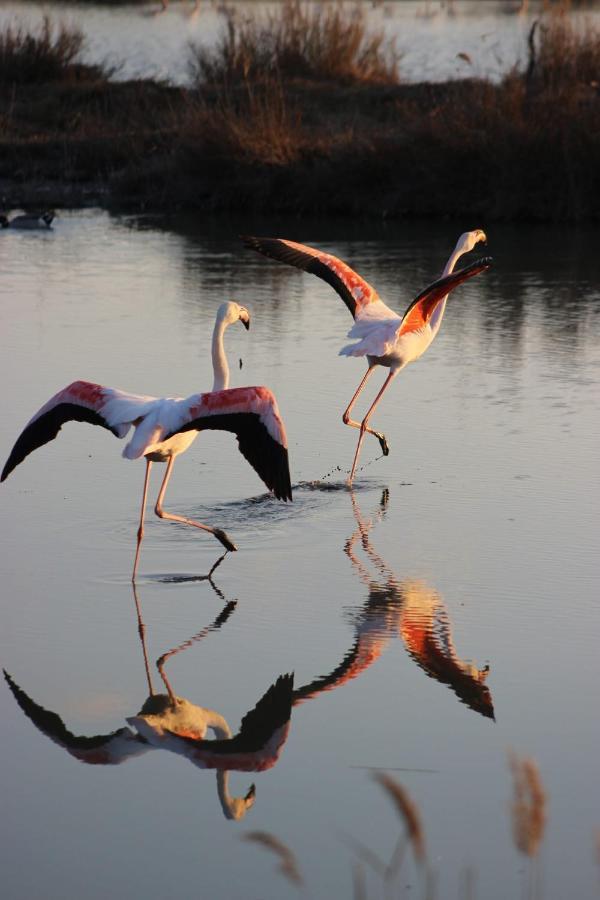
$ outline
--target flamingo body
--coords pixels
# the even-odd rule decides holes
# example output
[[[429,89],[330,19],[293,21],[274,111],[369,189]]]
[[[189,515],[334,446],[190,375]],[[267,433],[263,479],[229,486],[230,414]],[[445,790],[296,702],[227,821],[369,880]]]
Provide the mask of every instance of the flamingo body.
[[[12,471],[31,452],[55,438],[64,424],[69,421],[83,421],[103,427],[122,440],[134,425],[135,433],[123,451],[123,457],[132,460],[143,456],[151,460],[164,461],[184,451],[201,430],[226,430],[236,433],[241,451],[266,484],[279,499],[291,500],[286,434],[274,395],[267,387],[246,387],[193,395],[187,398],[156,398],[132,394],[84,381],[76,381],[53,396],[32,418],[19,437],[4,467],[0,480],[4,481]]]

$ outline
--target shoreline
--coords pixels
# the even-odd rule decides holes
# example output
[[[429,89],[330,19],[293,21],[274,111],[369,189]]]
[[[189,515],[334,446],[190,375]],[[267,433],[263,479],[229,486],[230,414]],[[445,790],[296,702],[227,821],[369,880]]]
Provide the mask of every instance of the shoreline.
[[[236,85],[226,92],[219,88],[183,89],[149,81],[113,82],[95,70],[78,65],[63,82],[0,85],[0,205],[4,211],[14,208],[95,206],[161,212],[201,209],[208,213],[272,213],[299,216],[332,215],[369,219],[470,218],[485,221],[587,222],[600,221],[600,86],[577,84],[557,101],[527,84],[524,76],[516,74],[498,85],[474,79],[442,83],[404,84],[337,84],[294,80]]]

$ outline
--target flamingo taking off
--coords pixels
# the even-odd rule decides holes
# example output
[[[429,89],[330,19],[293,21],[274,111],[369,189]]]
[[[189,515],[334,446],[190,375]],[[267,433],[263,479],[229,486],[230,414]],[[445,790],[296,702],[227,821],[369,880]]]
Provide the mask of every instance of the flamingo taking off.
[[[461,235],[445,267],[441,277],[422,291],[401,316],[384,304],[374,289],[345,263],[333,255],[290,240],[274,238],[243,237],[244,244],[266,256],[309,272],[325,280],[339,294],[355,320],[354,325],[347,336],[358,341],[342,348],[339,355],[348,356],[367,356],[368,368],[343,415],[343,423],[361,430],[348,483],[353,481],[364,436],[367,432],[378,438],[384,455],[388,455],[389,449],[385,436],[369,427],[369,420],[390,383],[407,364],[416,360],[424,353],[439,331],[449,293],[466,280],[488,269],[492,263],[491,258],[482,258],[454,274],[454,267],[461,256],[474,248],[478,242],[487,240],[483,230],[475,230]],[[350,414],[368,379],[377,365],[390,369],[382,387],[360,423],[350,418]]]
[[[144,516],[152,462],[165,462],[167,467],[155,506],[156,516],[193,526],[213,534],[228,551],[236,551],[236,547],[224,530],[164,511],[162,504],[175,459],[191,445],[200,431],[207,429],[231,431],[237,436],[240,451],[274,495],[281,500],[292,500],[286,434],[275,397],[269,389],[263,386],[228,389],[229,373],[223,345],[223,334],[228,325],[239,320],[249,328],[249,312],[233,301],[221,305],[217,313],[212,344],[214,379],[212,391],[183,398],[142,396],[84,381],[76,381],[57,393],[34,415],[17,440],[0,476],[3,482],[16,466],[34,450],[55,438],[62,426],[69,421],[83,421],[104,427],[122,440],[134,425],[134,435],[121,454],[129,460],[145,456],[146,469],[132,580],[135,580],[144,530]]]

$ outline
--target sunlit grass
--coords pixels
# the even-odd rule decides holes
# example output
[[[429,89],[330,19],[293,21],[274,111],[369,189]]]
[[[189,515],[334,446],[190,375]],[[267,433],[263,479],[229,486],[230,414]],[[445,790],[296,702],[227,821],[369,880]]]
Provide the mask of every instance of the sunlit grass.
[[[360,4],[349,8],[338,2],[326,3],[307,3],[300,0],[285,0],[273,11],[263,16],[257,14],[243,15],[234,8],[225,9],[225,29],[215,48],[193,47],[191,51],[190,67],[195,83],[232,84],[266,78],[297,79],[326,82],[397,83],[399,56],[392,42],[386,39],[382,31],[373,32],[368,28],[365,9]]]

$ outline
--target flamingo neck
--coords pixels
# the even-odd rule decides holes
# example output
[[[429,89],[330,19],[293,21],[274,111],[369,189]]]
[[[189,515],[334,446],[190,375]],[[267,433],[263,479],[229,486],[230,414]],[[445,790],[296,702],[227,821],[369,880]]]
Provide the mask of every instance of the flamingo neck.
[[[439,301],[433,314],[430,320],[430,326],[432,331],[435,335],[439,329],[444,315],[448,294]],[[446,264],[442,273],[442,277],[452,274],[457,262],[465,251],[458,242]]]
[[[217,391],[227,389],[229,385],[229,369],[225,353],[223,337],[228,324],[219,316],[215,323],[212,339],[212,360],[214,377],[212,390]]]
[[[239,821],[244,818],[248,810],[253,804],[253,785],[246,797],[241,796],[237,797],[230,794],[228,789],[229,775],[229,770],[218,770],[216,775],[217,779],[217,790],[219,799],[225,818],[229,820]]]
[[[226,720],[218,713],[214,711],[206,709],[203,710],[205,725],[212,730],[217,740],[225,740],[232,737],[232,732]]]

